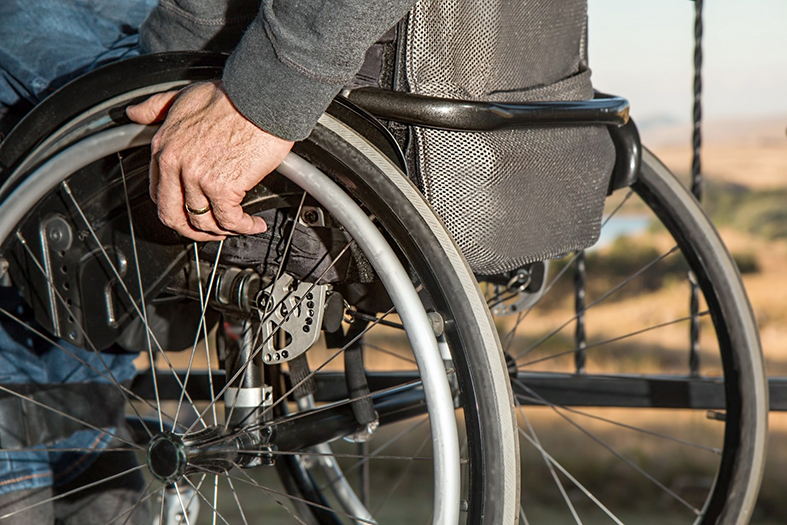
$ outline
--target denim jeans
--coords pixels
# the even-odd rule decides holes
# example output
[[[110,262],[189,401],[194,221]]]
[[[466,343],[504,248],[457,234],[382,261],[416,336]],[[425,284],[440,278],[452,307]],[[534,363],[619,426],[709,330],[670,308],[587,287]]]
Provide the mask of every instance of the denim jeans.
[[[0,307],[20,321],[13,320],[5,314],[0,315],[0,385],[20,384],[105,383],[110,382],[112,377],[119,382],[128,381],[135,376],[134,354],[117,354],[103,353],[100,357],[94,352],[78,348],[62,340],[56,342],[62,349],[36,335],[22,324],[30,325],[40,331],[32,317],[32,313],[23,303],[15,288],[0,288]],[[41,451],[0,452],[0,494],[14,490],[28,489],[68,483],[80,475],[91,465],[98,455],[56,449],[82,449],[99,451],[109,443],[115,430],[108,428],[106,434],[88,428],[48,446],[36,446]],[[75,359],[69,352],[80,359]]]
[[[0,5],[0,133],[9,131],[12,125],[36,104],[61,86],[85,72],[107,63],[139,54],[136,29],[156,3],[156,0],[1,0]]]
[[[1,0],[0,5],[0,122],[6,116],[6,132],[12,122],[65,83],[85,72],[107,63],[139,54],[136,29],[157,0]],[[123,382],[134,376],[133,354],[101,354],[106,368],[95,353],[77,348],[62,340],[57,342],[95,369],[83,365],[60,349],[0,314],[0,384],[34,383],[38,384],[107,382],[96,370]],[[113,429],[107,429],[108,434],[86,429],[49,446],[37,446],[40,451],[0,452],[0,494],[16,490],[66,484],[85,472],[100,454],[60,451],[56,449],[86,449],[99,451],[109,443]],[[27,323],[32,321],[32,316],[14,288],[0,288],[0,307]]]

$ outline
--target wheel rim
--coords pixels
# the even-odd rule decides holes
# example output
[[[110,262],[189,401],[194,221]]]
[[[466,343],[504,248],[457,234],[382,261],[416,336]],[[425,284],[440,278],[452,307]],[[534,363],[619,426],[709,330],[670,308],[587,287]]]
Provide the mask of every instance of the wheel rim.
[[[421,306],[420,319],[413,322],[420,325],[418,337],[425,338],[424,333],[428,331],[427,338],[431,338],[433,347],[421,357],[432,360],[431,367],[440,366],[436,382],[438,386],[441,378],[443,382],[443,392],[437,392],[443,399],[434,403],[448,405],[447,411],[450,416],[450,424],[453,429],[453,438],[449,427],[448,433],[440,432],[441,449],[445,457],[440,460],[441,466],[435,480],[440,488],[436,490],[435,498],[438,503],[438,508],[434,515],[435,522],[456,522],[459,508],[458,446],[450,446],[451,441],[456,442],[456,429],[453,413],[453,403],[448,388],[443,362],[439,357],[431,327]],[[1,210],[4,220],[1,231],[7,237],[14,228],[15,218],[34,206],[36,192],[40,195],[46,194],[58,185],[57,176],[50,176],[54,169],[64,173],[70,173],[87,164],[87,160],[76,155],[64,154],[53,159],[36,172],[50,175],[32,176],[15,190],[13,196],[4,203]],[[96,158],[102,158],[106,152],[117,151],[144,144],[150,140],[151,130],[144,130],[140,133],[140,127],[127,127],[109,130],[89,138],[79,147],[95,153]],[[412,286],[406,274],[399,264],[399,273],[405,275],[405,282],[400,275],[396,286],[401,290],[406,282],[412,290]],[[178,494],[178,502],[182,505],[184,513],[194,497],[184,503],[182,495]],[[303,166],[292,169],[293,177],[302,172]],[[411,298],[406,309],[415,312]],[[447,474],[453,477],[449,482],[440,477]],[[403,324],[410,324],[411,320],[403,319]],[[203,498],[203,506],[211,504]],[[440,416],[445,424],[447,418]],[[160,508],[165,508],[163,499]],[[201,415],[208,412],[205,408]],[[428,352],[434,352],[430,358]],[[70,189],[65,189],[70,196]],[[413,290],[410,295],[417,295]],[[24,198],[16,197],[24,194]]]

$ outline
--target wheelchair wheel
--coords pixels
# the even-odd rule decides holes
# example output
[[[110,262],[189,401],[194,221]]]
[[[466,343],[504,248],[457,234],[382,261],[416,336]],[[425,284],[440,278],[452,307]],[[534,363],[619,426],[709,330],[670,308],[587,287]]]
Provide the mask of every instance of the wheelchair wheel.
[[[585,522],[650,523],[746,523],[751,518],[764,465],[768,407],[767,390],[758,332],[736,265],[704,212],[686,189],[651,153],[645,150],[638,180],[632,187],[617,191],[608,198],[600,241],[592,249],[543,264],[539,263],[483,284],[498,326],[512,375],[523,460],[522,514],[527,523]],[[694,281],[700,292],[693,316],[689,291]]]
[[[198,246],[163,231],[146,196],[148,144],[154,130],[123,122],[123,107],[145,95],[220,75],[223,60],[212,55],[177,54],[139,58],[98,70],[51,97],[24,120],[0,150],[3,171],[0,192],[2,261],[36,321],[23,325],[21,315],[1,308],[2,326],[25,330],[28,336],[87,365],[103,393],[111,388],[137,439],[122,441],[148,466],[140,468],[148,484],[130,508],[118,510],[119,523],[148,506],[157,523],[195,522],[198,505],[200,522],[246,523],[262,519],[287,523],[397,523],[405,519],[449,523],[513,523],[519,510],[516,424],[505,364],[491,317],[469,269],[434,214],[392,160],[344,121],[362,117],[349,106],[335,106],[281,168],[248,196],[246,205],[269,221],[268,238],[245,238]],[[0,391],[61,422],[51,430],[56,439],[68,436],[67,429],[115,429],[83,399],[79,407],[46,401],[6,383]],[[141,352],[133,382],[117,381],[103,356]],[[33,442],[1,450],[9,454],[40,443]]]

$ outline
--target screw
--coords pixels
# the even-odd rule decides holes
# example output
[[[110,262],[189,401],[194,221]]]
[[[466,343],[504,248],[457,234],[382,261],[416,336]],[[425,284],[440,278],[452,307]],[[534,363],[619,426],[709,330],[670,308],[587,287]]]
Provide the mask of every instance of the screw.
[[[307,300],[311,300],[313,299],[313,295],[310,291],[306,296]]]
[[[307,317],[305,320],[306,325],[311,325],[313,323],[313,319],[311,317]]]
[[[313,301],[308,301],[306,306],[310,309],[313,309],[314,307],[315,306]]]
[[[319,217],[318,216],[317,212],[313,210],[307,210],[303,213],[302,217],[304,221],[308,224],[313,224],[317,222]]]
[[[310,332],[310,327],[306,325],[302,327],[303,332],[307,333]]]

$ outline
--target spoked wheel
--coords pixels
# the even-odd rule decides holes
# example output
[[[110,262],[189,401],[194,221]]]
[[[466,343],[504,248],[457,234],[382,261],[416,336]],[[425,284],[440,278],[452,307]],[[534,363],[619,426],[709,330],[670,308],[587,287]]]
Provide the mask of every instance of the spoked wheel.
[[[755,503],[764,462],[768,405],[766,384],[757,329],[736,266],[703,211],[677,179],[647,150],[638,180],[631,189],[619,190],[608,198],[601,238],[596,247],[543,265],[539,263],[484,284],[491,309],[498,317],[502,343],[511,367],[523,460],[522,515],[532,523],[747,523]],[[698,284],[698,295],[692,311],[691,284]]]
[[[249,196],[245,205],[268,221],[268,234],[202,245],[190,244],[162,228],[146,195],[151,130],[123,122],[122,108],[144,95],[220,75],[221,60],[207,55],[180,54],[162,57],[144,57],[98,71],[51,97],[10,136],[0,152],[6,170],[0,204],[2,255],[12,282],[30,306],[25,315],[1,308],[2,327],[19,331],[62,356],[105,398],[104,411],[93,408],[93,394],[70,404],[29,393],[37,386],[0,385],[2,392],[58,420],[47,444],[55,451],[77,430],[104,433],[121,444],[94,451],[87,461],[122,452],[135,455],[140,464],[93,481],[92,492],[109,481],[143,473],[145,486],[113,518],[112,523],[249,523],[265,520],[286,523],[397,523],[405,519],[449,523],[512,523],[518,511],[517,438],[509,384],[499,343],[481,294],[458,251],[430,209],[392,160],[342,121],[358,117],[349,106],[337,106],[323,118],[312,136]],[[137,355],[136,372],[121,376],[109,356],[122,360],[123,352]],[[11,455],[43,441],[34,437],[2,451]],[[68,99],[79,109],[59,115]],[[65,391],[80,390],[70,382],[57,386]],[[88,490],[77,485],[67,497]]]

